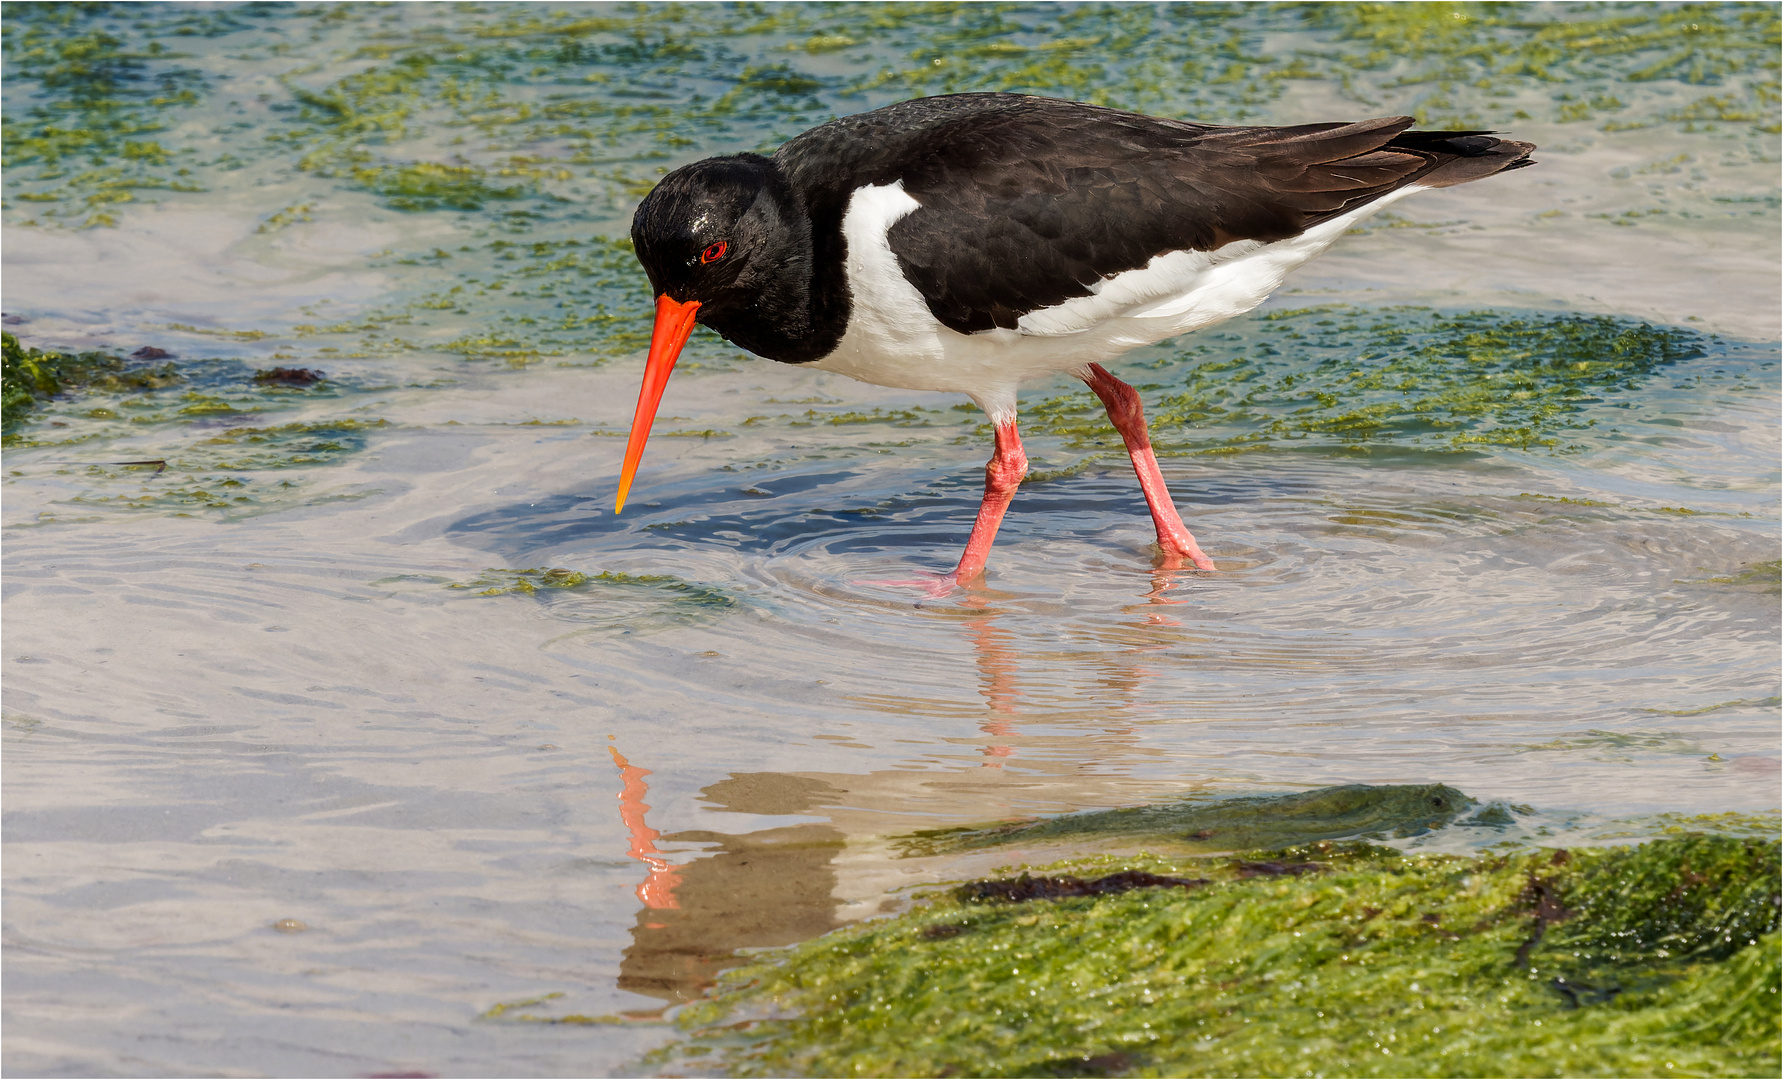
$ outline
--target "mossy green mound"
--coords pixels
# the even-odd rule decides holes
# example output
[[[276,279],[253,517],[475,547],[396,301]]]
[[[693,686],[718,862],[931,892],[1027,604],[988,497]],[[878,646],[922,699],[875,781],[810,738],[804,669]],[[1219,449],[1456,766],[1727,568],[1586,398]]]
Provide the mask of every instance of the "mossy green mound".
[[[1779,1064],[1779,843],[1700,835],[1624,847],[1486,857],[1410,856],[1373,846],[1320,845],[1275,853],[1273,862],[1104,860],[1101,871],[1128,866],[1210,883],[1025,903],[973,902],[956,893],[932,898],[901,917],[848,928],[732,972],[715,996],[680,1016],[693,1041],[673,1053],[739,1075],[1193,1076],[1510,1075],[1777,1075]]]

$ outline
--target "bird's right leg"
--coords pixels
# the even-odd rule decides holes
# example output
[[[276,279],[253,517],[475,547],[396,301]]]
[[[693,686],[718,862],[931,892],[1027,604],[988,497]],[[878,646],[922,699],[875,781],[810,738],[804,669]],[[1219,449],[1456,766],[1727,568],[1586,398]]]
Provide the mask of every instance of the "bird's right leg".
[[[1075,372],[1101,400],[1111,421],[1122,437],[1154,521],[1159,545],[1166,556],[1187,557],[1200,570],[1215,570],[1215,564],[1201,549],[1182,521],[1168,492],[1151,445],[1139,395],[1133,387],[1112,375],[1100,365],[1092,363]]]
[[[1011,419],[995,425],[995,450],[987,466],[984,496],[960,563],[952,576],[956,584],[968,581],[982,573],[1002,519],[1027,469],[1027,461],[1015,420]]]

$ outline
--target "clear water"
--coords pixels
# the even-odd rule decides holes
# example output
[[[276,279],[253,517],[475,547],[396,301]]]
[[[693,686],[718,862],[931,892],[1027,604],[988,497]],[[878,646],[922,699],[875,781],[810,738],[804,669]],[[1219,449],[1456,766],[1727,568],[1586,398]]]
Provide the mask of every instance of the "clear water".
[[[1690,816],[1778,807],[1778,200],[1773,8],[1656,8],[1413,8],[1394,26],[1301,9],[414,6],[149,5],[80,12],[7,8],[6,328],[36,348],[167,349],[185,380],[161,389],[100,388],[51,402],[10,433],[5,458],[5,1064],[20,1074],[583,1074],[627,1071],[668,1035],[658,1010],[696,993],[736,949],[783,944],[897,904],[909,886],[1005,861],[894,859],[890,835],[1135,802],[1348,783],[1441,783],[1520,807],[1516,829],[1428,843],[1646,836]],[[950,567],[971,520],[988,442],[979,416],[955,403],[747,358],[702,331],[675,376],[628,512],[609,512],[648,327],[648,292],[618,238],[650,178],[700,155],[768,146],[826,118],[925,92],[1017,88],[1212,120],[1274,122],[1415,112],[1427,123],[1503,127],[1542,146],[1537,169],[1421,198],[1338,245],[1252,318],[1134,354],[1120,370],[1146,391],[1171,488],[1218,574],[1156,570],[1138,489],[1080,387],[1035,386],[1026,398],[1035,471],[1005,523],[984,585],[937,600],[871,582]],[[1597,315],[1672,343],[1621,361],[1601,335],[1561,359],[1611,365],[1575,387],[1516,357]],[[1420,357],[1412,396],[1362,384],[1407,356]],[[255,369],[324,369],[313,389],[255,385]],[[1591,35],[1608,18],[1634,46],[1616,52]],[[515,1023],[514,1015],[607,1017],[601,1024]],[[1386,423],[1356,426],[1356,410],[1386,402]]]

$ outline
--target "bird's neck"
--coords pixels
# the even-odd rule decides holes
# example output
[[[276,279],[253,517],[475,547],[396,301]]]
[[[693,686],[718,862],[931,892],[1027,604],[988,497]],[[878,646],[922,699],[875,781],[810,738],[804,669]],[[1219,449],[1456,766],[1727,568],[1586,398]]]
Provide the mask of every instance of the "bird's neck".
[[[828,207],[822,195],[811,201],[789,184],[776,183],[771,190],[784,226],[775,240],[779,251],[760,281],[758,298],[748,306],[728,307],[701,320],[731,342],[759,356],[788,363],[804,363],[818,360],[834,351],[843,336],[849,317],[850,296],[844,268],[845,247],[842,235],[840,209]]]

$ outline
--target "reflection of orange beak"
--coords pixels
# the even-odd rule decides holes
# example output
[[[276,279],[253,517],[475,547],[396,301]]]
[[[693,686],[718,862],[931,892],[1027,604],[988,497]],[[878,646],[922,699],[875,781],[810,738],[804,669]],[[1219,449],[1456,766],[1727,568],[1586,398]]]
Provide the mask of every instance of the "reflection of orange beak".
[[[657,409],[671,371],[694,326],[694,317],[700,305],[698,301],[676,302],[665,294],[657,297],[655,322],[642,385],[624,458],[615,508],[616,515],[623,508],[652,426]]]

